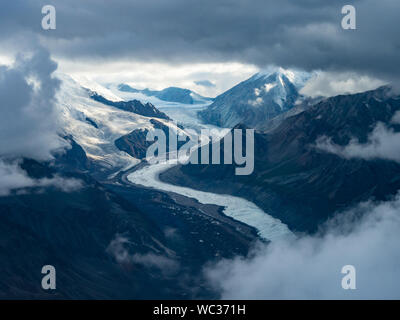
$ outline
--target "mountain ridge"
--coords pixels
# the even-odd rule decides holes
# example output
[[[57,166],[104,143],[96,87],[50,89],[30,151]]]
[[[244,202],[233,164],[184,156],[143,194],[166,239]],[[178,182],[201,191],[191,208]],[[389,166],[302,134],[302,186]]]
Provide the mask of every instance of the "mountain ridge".
[[[127,101],[112,101],[105,98],[101,95],[95,92],[91,91],[89,96],[94,100],[100,102],[106,105],[112,106],[122,110],[132,112],[141,115],[149,117],[154,117],[169,120],[169,117],[164,113],[159,110],[152,104],[150,102],[144,103],[136,99]]]
[[[186,104],[202,104],[210,102],[214,99],[202,96],[191,90],[177,87],[168,87],[162,90],[151,90],[146,88],[142,90],[133,88],[126,84],[118,84],[117,89],[123,92],[140,93],[150,97],[155,97],[163,101],[174,102]]]
[[[199,117],[205,122],[222,127],[232,127],[239,123],[242,123],[251,128],[257,128],[264,123],[289,110],[294,107],[297,100],[303,96],[298,92],[304,84],[309,79],[310,74],[302,72],[295,72],[279,68],[264,72],[260,72],[243,81],[216,97],[212,104],[202,111],[198,113]]]

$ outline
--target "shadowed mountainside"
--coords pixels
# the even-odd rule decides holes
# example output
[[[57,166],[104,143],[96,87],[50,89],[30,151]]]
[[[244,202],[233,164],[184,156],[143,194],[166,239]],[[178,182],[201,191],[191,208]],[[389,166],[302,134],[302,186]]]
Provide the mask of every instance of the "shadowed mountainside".
[[[381,200],[386,199],[395,193],[400,187],[400,164],[393,161],[378,159],[366,160],[359,158],[346,159],[335,154],[325,152],[316,148],[315,143],[320,136],[331,137],[333,142],[342,146],[347,145],[352,138],[356,138],[360,143],[365,143],[376,124],[382,122],[395,131],[400,131],[399,125],[391,123],[392,116],[400,109],[400,99],[389,94],[390,89],[385,86],[376,90],[350,95],[342,95],[326,99],[309,108],[305,111],[286,119],[274,130],[265,134],[259,132],[255,133],[255,170],[250,176],[235,176],[233,165],[186,165],[173,168],[161,175],[161,180],[213,192],[233,194],[244,197],[254,202],[270,214],[288,224],[292,230],[314,232],[320,223],[330,217],[333,213],[364,200],[374,199]]]

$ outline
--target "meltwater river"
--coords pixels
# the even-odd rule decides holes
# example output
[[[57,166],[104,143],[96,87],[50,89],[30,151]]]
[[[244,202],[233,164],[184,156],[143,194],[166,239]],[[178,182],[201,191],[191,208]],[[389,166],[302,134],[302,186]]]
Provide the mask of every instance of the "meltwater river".
[[[229,195],[218,194],[196,190],[191,188],[178,186],[163,182],[159,180],[159,174],[176,165],[171,162],[165,162],[146,166],[128,175],[127,179],[131,182],[135,184],[160,190],[176,193],[188,197],[193,198],[203,204],[212,204],[224,207],[223,213],[229,217],[253,227],[258,231],[258,235],[266,240],[275,241],[294,236],[285,224],[269,215],[253,203],[245,199]],[[188,110],[189,106],[177,105],[175,110],[171,106],[163,108],[159,106],[159,109],[166,113],[172,118],[182,112],[176,112],[185,108]],[[192,127],[195,121],[195,114],[189,119],[192,121],[190,124],[183,120],[183,125],[189,124]],[[191,113],[185,113],[186,118]]]

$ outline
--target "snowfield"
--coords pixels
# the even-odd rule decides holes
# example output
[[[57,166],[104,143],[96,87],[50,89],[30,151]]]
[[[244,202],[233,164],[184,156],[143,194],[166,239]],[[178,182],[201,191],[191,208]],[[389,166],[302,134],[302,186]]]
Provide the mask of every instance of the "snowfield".
[[[154,126],[150,122],[151,119],[155,119],[176,130],[181,131],[174,122],[161,119],[142,116],[134,113],[121,110],[114,107],[105,105],[90,98],[88,90],[69,76],[59,74],[58,77],[63,81],[57,97],[60,109],[62,126],[65,134],[71,135],[74,139],[84,150],[89,158],[96,161],[105,168],[118,170],[127,170],[141,161],[120,150],[115,146],[114,141],[122,136],[127,134],[137,129],[143,129],[153,130]],[[107,89],[98,84],[86,82],[87,88],[115,101],[124,100],[112,93]]]

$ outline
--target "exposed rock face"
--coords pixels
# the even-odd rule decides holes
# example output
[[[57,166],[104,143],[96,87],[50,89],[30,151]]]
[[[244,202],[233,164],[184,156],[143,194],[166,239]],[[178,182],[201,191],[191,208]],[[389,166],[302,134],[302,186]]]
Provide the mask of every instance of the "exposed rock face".
[[[108,105],[115,107],[122,110],[132,112],[141,115],[149,117],[154,117],[164,119],[169,119],[167,115],[156,108],[153,104],[149,103],[144,104],[138,100],[124,101],[111,101],[96,93],[92,92],[90,97],[94,100],[102,103]]]
[[[119,150],[124,151],[134,157],[138,159],[145,159],[148,147],[154,143],[154,141],[147,141],[146,137],[149,131],[148,129],[137,129],[128,134],[121,137],[115,141],[115,145]],[[166,139],[166,152],[173,151],[169,149],[169,132],[170,128],[161,122],[153,119],[150,120],[150,121],[156,129],[161,129],[165,133]],[[177,141],[177,149],[188,141],[189,137],[187,137],[185,141]]]

